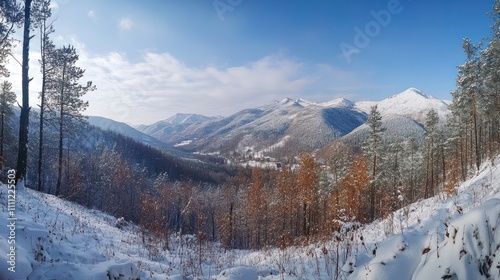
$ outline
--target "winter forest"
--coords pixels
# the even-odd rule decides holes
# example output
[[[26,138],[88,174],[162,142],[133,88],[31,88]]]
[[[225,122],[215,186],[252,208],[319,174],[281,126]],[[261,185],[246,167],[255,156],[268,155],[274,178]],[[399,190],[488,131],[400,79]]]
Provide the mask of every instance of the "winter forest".
[[[79,55],[75,45],[56,45],[58,20],[51,14],[51,0],[3,0],[0,4],[0,152],[1,182],[7,184],[10,170],[15,169],[17,191],[30,192],[16,197],[34,200],[39,195],[48,203],[74,203],[92,211],[101,211],[118,222],[112,226],[141,236],[135,242],[144,247],[143,258],[165,264],[166,269],[156,269],[134,260],[131,268],[115,277],[112,268],[105,268],[108,279],[152,279],[168,279],[177,272],[186,279],[258,279],[243,268],[232,278],[221,272],[231,268],[229,252],[270,252],[267,261],[246,263],[265,279],[365,279],[361,265],[354,266],[362,252],[366,253],[365,267],[378,256],[377,249],[382,240],[367,237],[371,224],[384,223],[383,236],[406,233],[415,214],[410,208],[419,203],[452,201],[450,205],[461,216],[468,206],[459,204],[461,184],[481,174],[486,166],[497,167],[500,148],[500,2],[496,0],[490,14],[492,25],[489,37],[478,43],[466,38],[462,41],[464,63],[458,67],[456,86],[445,115],[430,107],[420,118],[421,134],[401,136],[385,123],[386,117],[377,105],[371,106],[366,114],[358,112],[366,128],[355,140],[336,139],[318,146],[291,139],[285,148],[277,144],[262,158],[236,143],[245,137],[236,137],[224,142],[229,148],[213,153],[198,152],[187,148],[178,150],[169,144],[150,145],[118,132],[101,128],[88,121],[85,111],[91,105],[83,97],[101,86],[85,79],[91,70],[78,67]],[[488,257],[477,255],[480,279],[500,279],[495,247]],[[8,60],[16,60],[22,70],[21,100],[17,100],[7,66]],[[442,222],[437,228],[446,226],[442,234],[417,253],[419,260],[441,241],[453,235],[451,223]],[[37,276],[37,266],[58,261],[43,259],[50,254],[37,247],[35,256],[29,258],[33,275]],[[40,65],[41,88],[32,88],[28,64],[31,59]],[[306,260],[291,265],[293,257],[286,257],[292,248]],[[460,277],[449,268],[440,279],[474,279]],[[40,57],[30,57],[30,47],[36,39]],[[491,239],[496,240],[498,221],[492,221]],[[12,55],[15,46],[22,47],[22,59]],[[58,236],[57,216],[49,235]],[[2,185],[1,200],[7,200],[7,185]],[[413,244],[403,237],[401,252]],[[38,107],[30,107],[29,99],[37,99]],[[254,140],[273,138],[263,133]],[[463,228],[454,228],[453,245],[457,234]],[[105,258],[111,260],[115,254],[108,251]],[[381,279],[379,274],[372,274],[369,279]],[[252,166],[250,160],[264,164]],[[35,279],[54,279],[46,275]],[[2,272],[0,276],[15,279]],[[56,265],[55,271],[65,271]],[[217,120],[209,120],[214,127]],[[206,136],[211,133],[206,125]]]

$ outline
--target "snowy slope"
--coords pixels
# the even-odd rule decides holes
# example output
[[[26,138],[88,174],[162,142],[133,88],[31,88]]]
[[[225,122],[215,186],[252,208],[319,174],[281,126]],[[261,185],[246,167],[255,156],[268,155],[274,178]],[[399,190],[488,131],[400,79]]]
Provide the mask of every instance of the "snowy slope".
[[[150,146],[159,147],[169,147],[166,144],[151,136],[141,132],[134,128],[122,122],[118,122],[107,118],[96,116],[88,116],[88,123],[99,128],[103,130],[109,130],[123,135],[131,138],[139,142]]]
[[[169,241],[171,251],[163,250],[163,243],[153,240],[147,235],[143,235],[139,227],[98,211],[85,208],[79,205],[45,194],[21,187],[16,191],[15,223],[16,227],[12,234],[7,226],[13,221],[9,219],[7,195],[8,188],[0,183],[0,279],[38,279],[42,280],[63,279],[81,280],[98,279],[117,279],[121,280],[156,279],[257,279],[257,271],[255,267],[235,265],[233,253],[225,252],[216,244],[203,244],[201,256],[199,252],[199,244],[193,236],[184,236],[172,235]],[[15,246],[15,266],[9,271],[10,246]],[[10,235],[16,244],[8,244]],[[199,257],[204,258],[198,267]]]
[[[389,218],[366,225],[356,230],[347,232],[346,238],[338,242],[334,240],[317,243],[309,246],[290,248],[283,250],[276,249],[246,254],[242,254],[235,262],[240,265],[252,265],[258,270],[276,271],[282,272],[280,276],[267,276],[259,279],[335,279],[335,261],[340,262],[339,279],[455,279],[500,279],[500,169],[498,165],[485,164],[477,176],[465,182],[457,188],[458,194],[448,199],[441,195],[412,204],[405,208],[394,213]]]
[[[6,238],[9,236],[9,229],[5,226],[0,227],[0,279],[27,279],[28,275],[32,279],[107,279],[108,275],[112,277],[118,277],[122,273],[122,279],[137,279],[139,275],[137,263],[140,257],[131,253],[138,245],[131,245],[139,242],[137,236],[122,231],[113,226],[116,220],[111,217],[56,198],[52,196],[38,193],[28,189],[19,189],[16,194],[16,255],[15,273],[8,270],[7,257],[9,250]],[[0,220],[2,225],[9,224],[6,208],[6,185],[1,185],[1,204],[3,211],[0,212]],[[122,248],[119,252],[116,248]]]
[[[500,166],[485,163],[478,175],[462,184],[458,189],[458,194],[450,198],[438,196],[418,202],[396,212],[390,217],[344,233],[344,239],[334,238],[303,247],[291,247],[284,250],[272,249],[261,251],[223,250],[216,244],[205,244],[201,250],[203,261],[198,265],[199,257],[196,239],[191,236],[178,237],[174,234],[170,240],[171,251],[162,250],[161,244],[144,243],[138,227],[131,224],[118,229],[116,218],[54,197],[27,189],[18,190],[16,198],[16,275],[8,270],[7,255],[10,251],[7,242],[9,235],[7,205],[7,186],[0,186],[0,279],[56,279],[164,279],[241,279],[245,280],[270,279],[334,279],[337,259],[342,269],[337,271],[342,279],[500,279],[500,192]]]
[[[382,116],[382,120],[383,126],[386,130],[383,136],[386,141],[391,142],[412,137],[419,141],[423,141],[425,130],[424,126],[426,115],[430,110],[435,110],[441,121],[445,121],[450,112],[448,108],[448,104],[443,101],[426,94],[415,88],[411,88],[399,94],[394,95],[379,102],[371,101],[363,101],[354,103],[354,108],[367,114],[369,114],[372,106],[376,105]],[[351,146],[358,147],[364,144],[368,137],[369,128],[365,123],[355,129],[351,132],[339,140]]]
[[[405,139],[409,139],[413,137],[419,142],[423,141],[425,132],[423,125],[412,119],[404,116],[394,115],[389,115],[382,119],[382,126],[385,130],[382,135],[382,137],[386,142],[391,143]],[[371,130],[367,124],[363,124],[355,129],[351,132],[340,139],[342,142],[351,146],[358,147],[362,146],[368,138]]]
[[[168,130],[161,139],[167,143],[180,145],[204,152],[219,152],[236,151],[243,153],[248,150],[256,151],[271,150],[271,147],[284,146],[278,143],[286,145],[293,145],[293,148],[288,150],[292,153],[296,150],[316,149],[348,133],[366,121],[366,114],[352,108],[352,103],[342,98],[330,104],[319,104],[302,99],[295,99],[286,98],[257,108],[243,110],[228,117],[219,118],[202,122],[191,123],[177,130]],[[146,133],[151,133],[150,128],[140,127]],[[282,141],[286,139],[291,141]]]
[[[372,106],[377,105],[383,117],[392,115],[405,116],[417,121],[422,124],[425,123],[425,116],[432,108],[436,111],[441,120],[444,120],[449,113],[448,105],[443,101],[432,96],[424,93],[418,89],[414,88],[409,88],[403,92],[390,97],[378,102],[368,101],[357,102],[354,107],[368,114]]]
[[[182,131],[191,125],[201,123],[215,119],[216,118],[195,114],[189,114],[179,113],[164,120],[155,123],[150,125],[141,125],[137,126],[137,130],[161,140],[165,142],[169,143],[169,139],[174,135]]]
[[[362,261],[357,262],[354,272],[349,279],[500,279],[500,256],[498,251],[500,242],[500,167],[488,165],[484,166],[478,176],[464,183],[458,188],[459,194],[449,199],[436,197],[411,205],[407,216],[401,211],[396,212],[393,220],[387,220],[369,225],[363,230],[367,236],[371,236],[372,242],[378,244],[377,255],[365,256]],[[378,240],[383,234],[384,230],[392,221],[395,227],[393,232],[398,234],[391,234],[383,241]]]

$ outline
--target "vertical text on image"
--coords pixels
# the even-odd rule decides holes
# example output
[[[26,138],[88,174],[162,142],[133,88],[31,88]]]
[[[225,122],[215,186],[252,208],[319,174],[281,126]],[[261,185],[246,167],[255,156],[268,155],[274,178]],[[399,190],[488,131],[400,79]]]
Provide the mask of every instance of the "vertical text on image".
[[[8,191],[7,212],[8,210],[7,226],[9,230],[8,239],[9,248],[7,255],[8,270],[15,273],[16,261],[16,245],[15,247],[16,239],[16,219],[17,221],[16,212],[16,188],[15,183],[16,171],[12,169],[8,171],[7,177],[8,179],[7,183]]]

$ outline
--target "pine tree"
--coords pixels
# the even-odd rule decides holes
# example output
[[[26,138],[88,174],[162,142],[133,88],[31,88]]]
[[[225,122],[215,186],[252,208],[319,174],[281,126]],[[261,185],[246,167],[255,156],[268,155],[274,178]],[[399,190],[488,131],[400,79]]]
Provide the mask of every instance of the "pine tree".
[[[467,58],[466,62],[463,65],[459,66],[459,74],[457,78],[457,91],[455,92],[454,101],[459,109],[462,116],[471,122],[473,135],[471,133],[471,143],[473,143],[475,156],[475,162],[477,170],[479,170],[481,162],[481,149],[479,141],[479,126],[480,124],[478,108],[480,107],[482,91],[481,82],[481,56],[480,54],[481,44],[477,45],[473,45],[470,39],[465,38],[463,42],[463,48]]]
[[[481,70],[484,80],[484,89],[482,92],[482,106],[479,107],[484,119],[483,121],[485,128],[485,148],[490,159],[493,159],[494,156],[499,149],[500,135],[500,72],[497,70],[500,66],[500,38],[494,38],[489,44],[487,48],[483,53],[483,60]]]
[[[485,147],[488,151],[489,159],[493,159],[495,154],[500,150],[500,73],[498,70],[500,66],[500,1],[496,0],[493,9],[495,10],[489,15],[494,21],[492,28],[492,34],[487,47],[481,54],[481,67],[480,71],[484,88],[481,95],[482,103],[479,109],[483,115],[485,126],[485,131],[486,135],[482,138],[487,139]]]
[[[18,4],[15,0],[2,0],[0,3],[0,76],[9,76],[9,72],[5,65],[6,62],[13,46],[12,35],[15,31],[15,27],[22,21],[22,13],[20,8]]]
[[[407,200],[407,201],[412,202],[420,197],[417,188],[421,172],[421,165],[422,155],[419,149],[419,145],[415,137],[411,137],[405,144],[402,161],[403,166],[402,168],[403,190],[403,194]]]
[[[370,185],[369,195],[370,197],[370,220],[374,220],[376,216],[377,192],[378,168],[379,162],[382,157],[383,142],[382,144],[382,134],[385,130],[382,125],[382,117],[379,111],[377,105],[371,107],[370,113],[367,120],[366,124],[370,127],[370,132],[368,140],[364,147],[364,152],[367,158],[369,158],[371,163],[371,175],[372,181]]]
[[[386,160],[380,162],[379,167],[379,178],[378,183],[383,186],[382,196],[386,198],[380,202],[381,215],[385,217],[390,212],[396,209],[398,197],[401,193],[402,179],[402,151],[403,149],[401,143],[403,141],[397,139],[396,141],[388,145],[385,152],[385,156]]]
[[[466,143],[467,135],[466,133],[467,129],[467,124],[461,122],[460,114],[458,110],[455,101],[450,105],[450,109],[452,113],[446,122],[447,130],[449,134],[448,143],[448,148],[453,150],[457,155],[457,164],[459,165],[460,175],[460,179],[465,180],[468,173],[468,165],[466,153],[467,147]],[[452,95],[456,96],[454,92]]]
[[[69,130],[73,124],[86,120],[82,113],[88,106],[88,102],[84,102],[81,97],[90,91],[95,90],[95,88],[90,81],[84,86],[78,83],[86,71],[75,65],[78,60],[78,56],[74,47],[69,46],[57,49],[53,52],[53,56],[49,59],[54,62],[54,75],[53,82],[46,84],[47,104],[54,112],[59,134],[58,157],[58,176],[55,194],[59,196],[61,189],[61,184],[63,164],[63,158],[64,140],[69,138],[74,131]]]
[[[427,114],[425,119],[426,137],[425,136],[426,144],[426,181],[424,197],[429,197],[435,195],[435,183],[436,185],[435,176],[435,170],[436,158],[438,139],[438,130],[439,118],[437,114],[434,110],[430,110]]]
[[[0,86],[0,115],[1,113],[0,120],[1,124],[0,135],[0,167],[4,158],[4,149],[6,137],[6,134],[10,133],[7,125],[9,121],[14,115],[13,111],[12,106],[16,100],[16,96],[12,89],[12,85],[9,81],[4,81]]]
[[[44,130],[46,107],[46,92],[47,84],[51,82],[51,79],[54,79],[54,70],[56,62],[50,60],[55,58],[54,56],[55,46],[48,36],[55,31],[54,30],[52,23],[47,24],[47,21],[51,16],[50,0],[41,0],[38,4],[39,6],[36,10],[38,11],[37,16],[37,25],[39,26],[40,34],[40,45],[41,57],[40,62],[42,78],[42,86],[39,98],[40,98],[40,111],[39,132],[38,175],[38,179],[37,190],[40,191],[43,189],[43,176],[42,172],[43,156]]]
[[[22,104],[20,118],[20,125],[19,136],[18,153],[16,179],[16,184],[21,181],[23,182],[26,178],[27,169],[28,147],[29,119],[30,106],[29,105],[29,83],[31,80],[29,77],[29,49],[31,37],[30,35],[31,27],[31,12],[32,0],[24,0],[24,7],[23,41],[22,54]]]

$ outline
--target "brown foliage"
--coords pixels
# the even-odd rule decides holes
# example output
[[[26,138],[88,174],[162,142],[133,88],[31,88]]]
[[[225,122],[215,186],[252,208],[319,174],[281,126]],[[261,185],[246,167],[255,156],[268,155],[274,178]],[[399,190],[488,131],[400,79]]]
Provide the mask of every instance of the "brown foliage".
[[[360,156],[351,164],[347,175],[342,181],[339,193],[339,199],[340,215],[337,219],[347,222],[357,221],[362,223],[366,222],[367,214],[367,209],[366,200],[368,187],[370,183],[369,165],[365,157]]]

